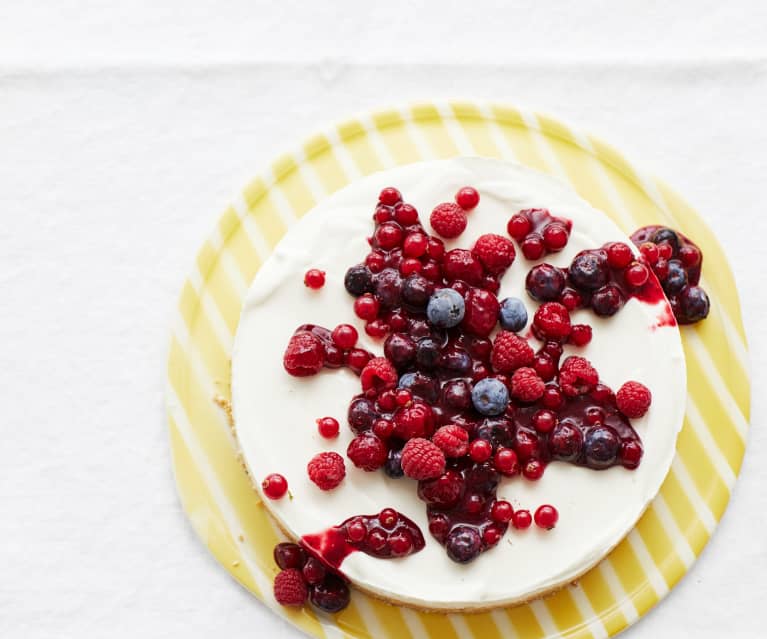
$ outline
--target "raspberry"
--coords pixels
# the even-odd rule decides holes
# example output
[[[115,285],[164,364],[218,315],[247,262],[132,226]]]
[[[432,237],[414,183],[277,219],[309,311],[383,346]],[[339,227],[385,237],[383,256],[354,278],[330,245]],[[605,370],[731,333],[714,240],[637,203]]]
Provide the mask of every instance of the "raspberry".
[[[439,447],[447,457],[457,458],[462,457],[468,452],[468,445],[469,437],[467,431],[459,425],[451,424],[442,427],[436,431],[432,439],[433,443]]]
[[[332,452],[323,452],[314,456],[307,465],[307,470],[310,480],[314,483],[321,489],[326,491],[336,488],[344,478],[346,474],[344,460],[338,453]]]
[[[541,398],[545,390],[545,384],[533,368],[523,367],[516,370],[512,376],[511,381],[511,395],[518,400],[525,402],[532,402]]]
[[[592,330],[590,326],[583,324],[575,324],[577,325],[572,325],[570,334],[568,339],[571,344],[581,347],[587,345],[592,340]]]
[[[432,442],[422,438],[415,438],[408,441],[402,450],[402,467],[405,474],[409,477],[418,480],[432,479],[444,474],[446,462],[444,453]]]
[[[634,381],[628,381],[621,386],[616,395],[617,408],[627,417],[632,418],[639,418],[645,415],[651,405],[652,397],[650,390],[641,383]]]
[[[433,229],[441,236],[447,238],[456,238],[464,231],[467,225],[467,218],[463,209],[455,203],[443,203],[436,206],[430,215],[430,222]]]
[[[501,331],[496,336],[493,345],[491,360],[493,368],[496,372],[508,374],[523,366],[528,366],[533,363],[534,354],[533,350],[525,339],[513,333],[505,331]]]
[[[485,234],[478,238],[472,250],[472,251],[482,264],[487,272],[496,275],[501,274],[510,267],[514,260],[516,255],[514,245],[510,240],[498,235],[492,234]]]
[[[483,269],[482,265],[479,261],[471,252],[464,249],[453,249],[445,254],[444,259],[443,270],[445,278],[449,281],[461,280],[472,286],[479,286],[483,278]]]
[[[283,570],[276,575],[273,588],[274,596],[278,603],[284,606],[300,606],[304,604],[308,595],[308,591],[301,572],[297,569],[292,568]]]
[[[396,387],[398,380],[398,375],[392,364],[386,358],[378,357],[370,360],[361,371],[360,378],[363,391],[373,389],[379,392]]]
[[[486,337],[491,333],[497,322],[500,310],[500,305],[495,295],[487,291],[474,288],[467,293],[465,299],[465,311],[462,326],[469,332],[480,337]]]
[[[307,331],[300,331],[291,337],[283,357],[283,364],[286,371],[292,376],[301,377],[314,375],[322,369],[325,358],[325,351],[322,343],[319,338]]]
[[[599,380],[598,374],[589,361],[584,358],[576,356],[569,356],[563,363],[560,369],[559,382],[562,390],[564,394],[572,397],[589,393],[594,389]]]
[[[394,425],[394,434],[398,437],[406,440],[418,437],[430,436],[433,431],[434,425],[434,418],[432,410],[430,406],[422,402],[415,402],[409,406],[398,408],[393,417]]]
[[[557,302],[547,302],[540,306],[534,315],[533,324],[533,328],[538,336],[546,339],[561,340],[566,339],[570,332],[571,326],[569,312],[565,306]]]
[[[373,471],[383,466],[386,461],[388,453],[386,446],[379,438],[371,434],[364,434],[356,437],[351,441],[347,449],[347,455],[356,467],[360,468],[366,471]]]

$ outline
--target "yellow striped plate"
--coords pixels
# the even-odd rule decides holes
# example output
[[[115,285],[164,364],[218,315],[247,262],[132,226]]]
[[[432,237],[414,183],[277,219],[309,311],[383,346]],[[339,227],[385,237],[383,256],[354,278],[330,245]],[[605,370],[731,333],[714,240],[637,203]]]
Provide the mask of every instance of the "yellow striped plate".
[[[278,613],[312,636],[391,639],[607,637],[622,631],[658,602],[682,577],[706,544],[725,508],[742,461],[748,425],[750,394],[746,345],[735,284],[722,249],[697,213],[663,183],[640,172],[608,145],[552,119],[505,105],[454,102],[420,104],[372,113],[329,128],[277,160],[237,196],[197,255],[196,263],[181,292],[168,361],[168,417],[175,475],[182,502],[194,527],[212,553],[239,582]],[[673,465],[661,491],[637,526],[607,559],[572,586],[534,603],[476,615],[434,615],[387,606],[356,591],[349,608],[332,618],[278,607],[271,596],[272,548],[280,538],[236,456],[235,444],[224,409],[230,393],[230,353],[243,298],[257,270],[289,226],[319,201],[362,175],[404,163],[460,155],[476,155],[512,159],[568,181],[583,197],[612,218],[628,233],[640,225],[665,222],[696,239],[707,257],[703,285],[712,297],[712,311],[705,323],[681,329],[689,376],[686,418]]]

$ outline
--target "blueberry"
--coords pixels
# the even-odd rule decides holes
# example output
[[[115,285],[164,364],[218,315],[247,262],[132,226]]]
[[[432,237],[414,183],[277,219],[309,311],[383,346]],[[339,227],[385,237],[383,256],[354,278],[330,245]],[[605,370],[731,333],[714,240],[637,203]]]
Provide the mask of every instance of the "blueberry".
[[[368,292],[373,292],[373,280],[371,271],[365,265],[357,265],[349,268],[345,274],[344,283],[346,290],[353,296],[358,297]]]
[[[459,324],[463,320],[465,309],[465,303],[463,298],[456,290],[449,288],[444,288],[434,293],[429,300],[427,308],[427,317],[432,324],[440,328],[450,328]]]
[[[476,383],[472,391],[472,401],[477,411],[484,415],[498,415],[504,412],[509,402],[509,398],[508,389],[500,380],[492,378],[485,378]]]
[[[706,318],[710,309],[710,304],[709,299],[705,291],[700,286],[689,286],[684,289],[679,297],[679,309],[682,315],[682,320],[688,323],[693,323]]]
[[[595,290],[605,285],[608,278],[608,272],[606,256],[596,252],[582,252],[575,257],[569,268],[570,279],[575,286],[582,289],[591,290]]]
[[[543,263],[535,266],[531,269],[526,278],[526,288],[530,296],[534,299],[541,302],[558,300],[565,286],[565,275],[562,270],[547,263]]]
[[[611,285],[607,285],[602,287],[593,294],[591,301],[592,308],[597,315],[601,317],[608,317],[613,315],[621,309],[625,302],[624,296],[618,287]]]
[[[664,227],[657,230],[653,235],[651,241],[656,244],[660,244],[664,242],[668,243],[672,248],[672,256],[677,256],[680,246],[680,239],[676,232],[668,228]]]
[[[402,281],[399,272],[392,268],[385,268],[375,277],[375,294],[382,306],[391,308],[399,305],[401,296],[402,286]]]
[[[620,447],[621,442],[617,433],[612,427],[606,426],[596,426],[589,429],[585,436],[584,449],[586,460],[589,467],[596,469],[601,469],[609,467],[615,463]]]
[[[681,292],[683,288],[687,285],[687,275],[680,261],[678,260],[670,260],[668,264],[668,275],[662,284],[665,292],[669,295],[675,295]]]
[[[505,330],[515,332],[519,332],[526,326],[528,319],[527,311],[522,301],[517,298],[506,298],[501,302],[499,316],[499,320],[501,327]]]
[[[413,385],[414,381],[415,383],[416,373],[406,373],[401,376],[398,383],[398,388],[409,389]]]
[[[412,274],[405,279],[402,288],[402,298],[405,303],[414,308],[421,310],[426,306],[434,289],[434,284],[419,274]]]
[[[387,476],[394,479],[401,478],[404,474],[401,463],[402,452],[399,450],[390,449],[387,459],[384,465],[384,471]]]
[[[481,548],[481,539],[479,533],[475,528],[464,525],[460,525],[454,527],[448,535],[445,544],[448,557],[458,563],[467,563],[473,560],[480,554]]]
[[[436,341],[428,337],[418,340],[416,354],[416,362],[420,368],[430,370],[436,366],[440,356],[440,348]]]

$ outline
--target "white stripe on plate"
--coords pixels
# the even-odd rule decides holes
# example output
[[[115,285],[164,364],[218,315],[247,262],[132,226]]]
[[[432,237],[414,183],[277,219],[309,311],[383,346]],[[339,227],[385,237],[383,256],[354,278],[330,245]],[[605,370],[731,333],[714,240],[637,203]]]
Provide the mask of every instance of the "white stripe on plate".
[[[675,550],[678,555],[687,569],[692,565],[696,557],[687,539],[680,529],[672,515],[667,503],[661,494],[658,494],[652,504],[652,507],[654,511],[672,542]]]
[[[541,599],[536,599],[528,604],[530,608],[544,632],[547,639],[553,639],[561,636],[553,620],[547,607]]]
[[[359,118],[359,121],[367,135],[366,135],[377,155],[381,163],[383,168],[391,168],[397,166],[397,164],[384,142],[382,137],[379,133],[372,119],[371,115],[367,114]]]
[[[714,531],[717,522],[708,505],[701,496],[697,488],[692,480],[684,463],[677,454],[674,459],[672,465],[672,469],[682,488],[692,504],[699,519],[709,535]]]
[[[492,141],[495,145],[503,159],[511,161],[518,161],[517,157],[502,131],[500,126],[487,105],[481,105],[479,108],[480,113],[486,118],[487,129]]]
[[[461,155],[476,155],[476,151],[468,136],[461,125],[457,122],[455,113],[448,103],[438,102],[435,105],[449,135]]]
[[[601,562],[597,567],[605,581],[619,608],[625,617],[629,625],[638,619],[639,615],[633,602],[624,589],[613,567],[611,560],[608,559]]]
[[[430,635],[423,623],[418,613],[411,609],[406,607],[400,607],[399,609],[402,615],[403,619],[414,639],[431,639]]]
[[[651,556],[636,528],[634,528],[626,537],[646,575],[648,580],[655,591],[659,599],[666,595],[669,590],[664,578]]]
[[[706,423],[697,406],[690,396],[688,395],[686,415],[695,432],[699,437],[704,448],[708,454],[714,467],[730,491],[735,483],[736,476],[719,448],[713,438]]]
[[[333,127],[325,131],[325,135],[330,143],[335,156],[338,162],[345,174],[347,181],[350,182],[362,176],[362,174],[340,137],[338,130]]]

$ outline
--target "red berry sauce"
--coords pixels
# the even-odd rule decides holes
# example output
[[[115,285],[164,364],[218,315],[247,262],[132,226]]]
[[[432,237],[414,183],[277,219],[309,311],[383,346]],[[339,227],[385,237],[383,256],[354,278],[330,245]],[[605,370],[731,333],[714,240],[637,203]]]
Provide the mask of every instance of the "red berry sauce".
[[[548,254],[562,250],[567,244],[572,227],[572,221],[552,216],[547,209],[528,209],[517,212],[509,221],[507,227],[508,234],[518,242],[521,250],[527,260],[536,260],[544,257]]]
[[[632,234],[631,239],[639,248],[647,265],[652,268],[670,302],[673,314],[679,324],[691,324],[702,320],[708,315],[710,308],[709,297],[699,285],[702,266],[703,254],[699,247],[684,235],[667,227],[655,225],[641,228]]]
[[[374,515],[362,515],[351,517],[339,525],[316,534],[304,535],[301,540],[302,547],[320,559],[329,567],[338,572],[343,561],[349,554],[358,551],[381,559],[403,557],[418,552],[424,547],[425,542],[419,527],[411,520],[404,515],[392,509],[387,508]]]

